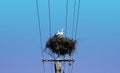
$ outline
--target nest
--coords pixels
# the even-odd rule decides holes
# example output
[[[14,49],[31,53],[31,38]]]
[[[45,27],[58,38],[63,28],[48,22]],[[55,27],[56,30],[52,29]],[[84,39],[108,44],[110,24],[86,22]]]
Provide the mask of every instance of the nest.
[[[76,41],[77,40],[70,39],[65,37],[61,37],[56,35],[54,36],[48,40],[46,44],[46,48],[49,48],[51,52],[59,55],[64,55],[69,54],[70,56],[75,49]]]

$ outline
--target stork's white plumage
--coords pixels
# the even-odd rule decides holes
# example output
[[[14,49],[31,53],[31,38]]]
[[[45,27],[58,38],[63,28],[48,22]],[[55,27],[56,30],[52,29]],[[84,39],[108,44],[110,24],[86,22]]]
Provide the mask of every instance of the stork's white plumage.
[[[61,36],[63,36],[64,30],[62,27],[61,32],[59,30],[56,34],[56,35]]]

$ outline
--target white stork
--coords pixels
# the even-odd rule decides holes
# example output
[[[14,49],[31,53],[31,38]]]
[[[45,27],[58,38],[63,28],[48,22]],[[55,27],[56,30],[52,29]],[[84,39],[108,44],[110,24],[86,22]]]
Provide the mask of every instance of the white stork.
[[[64,32],[64,29],[62,27],[61,32],[59,30],[56,34],[57,36],[62,37]]]

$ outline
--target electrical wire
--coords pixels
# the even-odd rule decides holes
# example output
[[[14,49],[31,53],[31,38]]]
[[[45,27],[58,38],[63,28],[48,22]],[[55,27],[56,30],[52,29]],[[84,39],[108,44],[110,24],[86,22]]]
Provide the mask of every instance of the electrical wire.
[[[75,19],[76,7],[76,0],[74,0],[74,7],[73,18],[72,31],[72,38],[75,38],[73,37],[74,35],[74,29],[75,23]],[[71,62],[71,73],[73,73],[73,62]],[[73,53],[71,56],[73,60]],[[68,72],[70,73],[70,71]],[[77,26],[76,25],[76,27],[77,27]],[[75,32],[75,34],[76,34],[76,33]]]
[[[38,19],[39,29],[40,41],[41,48],[43,51],[42,42],[42,38],[41,29],[40,18],[39,9],[38,0],[36,0],[36,2],[37,14]],[[45,73],[45,66],[43,61],[43,72]],[[42,56],[44,60],[44,56],[42,52]]]
[[[50,4],[50,0],[48,0],[48,5],[49,17],[49,33],[51,39],[51,11]],[[51,73],[53,72],[52,69],[52,61],[51,64]]]
[[[77,14],[76,26],[75,35],[75,40],[77,36],[78,22],[79,17],[80,5],[80,0],[79,0],[78,4],[78,8],[77,11],[78,9]]]
[[[73,73],[73,65],[74,63],[72,61],[71,65],[72,69],[71,67],[71,73]]]
[[[42,49],[42,37],[41,30],[40,17],[39,11],[38,0],[36,0],[37,13],[38,20],[39,28],[40,41],[41,47]]]
[[[75,22],[75,18],[76,6],[76,0],[74,2],[74,7],[73,18],[72,30],[72,37],[73,39],[74,31]]]
[[[51,39],[51,11],[50,4],[50,0],[48,0],[48,6],[49,18],[49,33]]]
[[[43,73],[47,73],[45,71],[45,65],[43,61]]]
[[[70,70],[71,65],[70,64],[71,64],[70,61],[68,66],[69,66],[69,73],[71,73]]]
[[[40,14],[39,9],[38,0],[36,0],[37,13],[38,20],[39,28],[40,41],[40,45],[42,46],[40,46],[43,51],[42,42],[42,38],[41,27],[40,20],[40,16],[39,12]],[[44,57],[42,52],[42,54],[43,59]]]
[[[65,25],[66,23],[65,30],[65,38],[67,35],[67,26],[68,22],[67,24],[68,16],[68,0],[66,0],[66,16]]]
[[[66,71],[66,65],[64,61],[64,72],[65,73]],[[66,59],[64,55],[64,60]]]
[[[71,62],[71,73],[73,73],[73,63],[75,62]],[[74,53],[71,54],[71,59],[74,60]]]
[[[51,61],[51,73],[53,73],[53,65]]]
[[[75,33],[75,41],[77,36],[78,23],[79,16],[80,6],[80,0],[78,2],[78,3],[77,16],[76,22]],[[75,8],[76,4],[76,0],[75,0],[74,7],[74,8],[73,21],[73,25],[74,27],[75,18],[75,10],[76,12]],[[73,73],[73,63],[74,65],[73,61],[71,64],[72,68],[71,69],[71,73]],[[74,28],[73,26],[72,31],[73,35],[74,33],[73,34],[74,29],[73,31]],[[73,58],[73,55],[72,56]]]

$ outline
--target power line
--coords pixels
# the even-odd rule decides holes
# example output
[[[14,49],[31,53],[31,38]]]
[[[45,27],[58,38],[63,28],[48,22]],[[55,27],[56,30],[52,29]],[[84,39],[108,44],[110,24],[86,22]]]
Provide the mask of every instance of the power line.
[[[48,5],[49,17],[49,33],[51,39],[51,14],[50,10],[51,12],[50,5],[50,0],[48,0]]]
[[[41,49],[43,49],[42,44],[42,38],[41,29],[40,18],[39,9],[38,0],[36,0],[36,4],[37,12],[38,21],[39,27],[39,31],[40,39]],[[43,69],[44,73],[45,73],[45,69],[44,62],[43,63]],[[44,60],[44,56],[42,52],[42,56]]]
[[[68,18],[67,20],[68,16],[68,0],[66,0],[66,18],[65,25],[66,23],[65,30],[65,38],[67,34],[67,25],[68,23],[67,22]]]
[[[43,50],[42,45],[42,38],[41,29],[40,18],[39,9],[38,0],[36,0],[37,13],[38,20],[39,28],[40,41],[41,47]]]
[[[37,13],[38,20],[39,28],[40,41],[41,48],[43,51],[42,42],[42,37],[41,28],[40,20],[40,16],[39,12],[40,14],[39,9],[38,0],[36,0]],[[42,54],[43,59],[44,57],[43,52]]]
[[[43,61],[43,72],[45,73],[45,66]]]
[[[69,65],[69,73],[71,73],[70,70],[70,65],[71,67],[70,63],[70,61],[68,67]]]
[[[75,19],[76,7],[76,3],[77,5],[76,0],[74,0],[74,7],[73,18],[72,31],[72,38],[74,38],[73,35],[74,37],[74,29],[75,23]],[[71,64],[71,73],[73,73],[73,61]],[[76,37],[76,34],[78,33],[75,33],[75,37]],[[72,60],[73,58],[73,53],[72,55]],[[77,32],[77,29],[76,30],[75,32]],[[77,26],[75,27],[77,28]]]
[[[51,61],[51,72],[52,73],[53,73],[53,66],[52,65],[53,65]]]
[[[73,73],[73,61],[71,65],[72,66],[71,71],[71,73]]]
[[[78,5],[77,17],[76,24],[75,36],[75,40],[77,35],[78,21],[79,17],[80,3],[80,0],[79,0]]]
[[[76,6],[76,0],[74,2],[74,7],[73,18],[72,30],[72,37],[73,39],[74,31],[74,26],[75,18]]]

